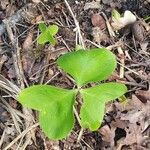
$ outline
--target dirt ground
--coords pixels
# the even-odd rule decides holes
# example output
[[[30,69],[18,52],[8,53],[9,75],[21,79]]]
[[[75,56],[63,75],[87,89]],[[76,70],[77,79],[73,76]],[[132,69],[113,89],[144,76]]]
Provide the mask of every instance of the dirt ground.
[[[150,0],[83,0],[67,0],[2,0],[0,2],[0,91],[0,149],[4,150],[78,150],[150,150],[150,58]],[[106,105],[106,113],[102,124],[98,131],[92,132],[84,129],[81,135],[81,128],[77,122],[71,134],[65,139],[58,141],[49,140],[43,133],[38,125],[38,112],[22,107],[17,101],[17,94],[24,88],[34,84],[45,84],[54,85],[65,88],[72,88],[74,85],[68,76],[59,70],[55,62],[60,55],[74,50],[78,43],[86,48],[105,47],[110,50],[116,55],[118,63],[117,69],[107,81],[115,81],[126,84],[128,91],[125,95],[127,99],[125,103],[116,100]],[[60,27],[57,36],[57,43],[54,47],[48,43],[43,46],[39,45],[36,40],[39,34],[38,23],[44,21],[47,25],[56,24]],[[111,12],[115,8],[121,15],[127,10],[132,12],[136,18],[135,22],[126,25],[116,30],[114,28]],[[117,28],[121,24],[117,24]]]

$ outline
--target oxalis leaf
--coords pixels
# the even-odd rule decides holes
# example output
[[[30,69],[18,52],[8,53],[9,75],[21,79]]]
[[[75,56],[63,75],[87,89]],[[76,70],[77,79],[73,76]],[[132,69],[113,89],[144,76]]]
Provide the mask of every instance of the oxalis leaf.
[[[40,44],[44,44],[48,42],[49,42],[53,45],[55,45],[57,42],[55,37],[53,37],[57,34],[58,30],[58,26],[56,25],[50,25],[47,27],[44,23],[40,23],[39,25],[39,29],[40,29],[42,33],[40,34],[37,40],[38,43]]]
[[[100,48],[102,49],[81,50],[79,50],[75,52],[71,52],[64,55],[60,57],[57,61],[57,63],[60,67],[62,69],[73,77],[77,83],[77,84],[79,87],[90,82],[94,82],[103,80],[108,78],[108,76],[110,76],[115,69],[116,68],[116,64],[115,55],[108,50],[104,48]]]
[[[25,89],[20,93],[18,98],[19,102],[25,106],[39,111],[39,118],[40,124],[43,130],[49,138],[54,139],[61,139],[67,136],[73,127],[74,123],[73,107],[75,98],[76,91],[74,90],[67,90],[47,85],[36,85],[38,86],[33,86]]]
[[[39,111],[39,118],[40,124],[43,130],[47,136],[51,139],[61,139],[67,136],[73,127],[74,123],[73,107],[75,99],[77,92],[79,92],[83,99],[83,104],[80,111],[81,123],[82,128],[88,128],[93,131],[98,129],[103,119],[105,107],[105,103],[111,100],[113,100],[119,97],[125,93],[127,89],[123,84],[115,83],[106,83],[89,88],[85,89],[84,90],[82,86],[90,82],[94,82],[103,80],[108,78],[114,70],[116,66],[116,62],[115,55],[108,50],[103,48],[104,49],[80,50],[74,52],[68,53],[60,57],[57,61],[57,63],[62,69],[73,77],[77,83],[78,89],[72,90],[68,90],[46,85],[39,85],[30,87],[25,89],[21,91],[18,98],[19,102],[25,106]],[[45,31],[45,26],[41,25],[41,30]],[[54,26],[51,30],[56,28]],[[52,33],[55,34],[55,32]]]
[[[106,83],[98,85],[97,86],[85,89],[81,89],[81,91],[80,92],[83,99],[83,104],[80,111],[81,122],[81,126],[84,128],[88,128],[93,131],[98,129],[100,126],[102,122],[104,114],[105,107],[105,103],[109,101],[113,100],[123,95],[127,90],[126,86],[124,84],[116,83]]]

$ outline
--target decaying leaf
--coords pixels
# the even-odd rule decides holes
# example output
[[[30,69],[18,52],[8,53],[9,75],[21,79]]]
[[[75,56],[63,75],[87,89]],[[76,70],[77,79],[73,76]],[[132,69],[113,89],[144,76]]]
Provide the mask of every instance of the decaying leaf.
[[[150,101],[150,88],[148,91],[140,90],[136,91],[136,95],[139,99],[140,100],[144,103],[147,103],[145,102]]]
[[[97,14],[93,14],[91,18],[91,21],[94,27],[98,27],[102,30],[106,28],[106,24],[104,19],[101,15]]]
[[[140,22],[139,21],[135,21],[131,27],[132,33],[137,41],[142,42],[144,39],[144,28]]]
[[[30,31],[27,36],[24,42],[23,43],[23,49],[26,51],[30,50],[34,47],[32,47],[33,39],[33,33],[34,32]]]
[[[113,143],[114,142],[115,132],[115,128],[114,127],[110,129],[111,128],[107,125],[104,126],[99,129],[100,134],[101,132],[102,138],[105,142],[108,142]]]
[[[27,36],[23,44],[22,56],[22,60],[23,70],[26,71],[24,72],[28,74],[30,69],[33,64],[33,63],[35,60],[35,59],[33,51],[33,44],[32,46],[33,38],[33,33],[34,32],[30,31]]]
[[[109,124],[111,129],[115,127],[115,128],[119,128],[123,129],[126,134],[126,136],[124,136],[124,140],[117,140],[116,142],[116,146],[112,149],[122,150],[122,148],[127,146],[131,149],[136,149],[141,148],[143,150],[149,149],[144,147],[143,146],[147,139],[148,138],[146,137],[150,135],[145,136],[144,136],[143,132],[147,129],[148,129],[150,122],[150,116],[149,118],[150,110],[150,102],[148,101],[145,103],[144,103],[138,99],[135,95],[132,95],[132,98],[127,101],[129,102],[125,104],[120,102],[115,102],[112,108],[111,109],[109,108],[110,111],[114,111],[113,110],[117,113],[113,121]],[[143,90],[142,93],[143,95]],[[145,90],[144,93],[145,95]]]

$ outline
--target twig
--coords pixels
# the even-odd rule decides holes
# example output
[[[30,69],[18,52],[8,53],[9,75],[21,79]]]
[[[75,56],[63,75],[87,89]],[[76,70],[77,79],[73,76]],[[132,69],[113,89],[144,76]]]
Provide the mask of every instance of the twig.
[[[31,126],[25,130],[19,135],[10,143],[8,143],[10,144],[3,149],[3,150],[7,150],[14,144],[23,136],[24,136],[31,130],[37,127],[38,125],[39,127],[39,123],[37,123]]]
[[[101,12],[101,13],[103,16],[106,22],[107,27],[110,37],[115,37],[116,36],[115,33],[112,28],[107,18],[107,17],[104,12]]]
[[[130,71],[138,76],[143,80],[145,80],[145,78],[141,75],[129,68],[125,66],[118,62],[117,63],[126,69]]]
[[[0,149],[3,143],[4,139],[4,137],[6,132],[6,128],[5,128],[2,135],[1,134],[0,145]]]
[[[80,43],[85,50],[85,47],[82,35],[81,36],[80,26],[79,28],[79,23],[76,18],[68,2],[66,1],[68,0],[64,0],[65,3],[73,18],[75,23],[76,27],[79,37],[79,45]]]
[[[45,84],[47,84],[53,80],[54,78],[60,74],[60,72],[56,72]]]
[[[117,49],[120,57],[120,61],[122,65],[121,67],[120,65],[120,78],[124,78],[124,67],[123,67],[125,64],[124,53],[121,47],[118,47]]]
[[[9,24],[7,20],[5,20],[6,29],[8,33],[9,39],[11,40],[12,46],[12,54],[14,66],[17,79],[18,83],[18,84],[21,88],[22,90],[25,87],[24,82],[24,76],[21,62],[20,53],[20,49],[18,47],[17,43],[18,43],[17,39],[14,38],[14,35],[12,29]],[[27,129],[29,126],[33,124],[33,120],[31,116],[32,112],[31,110],[23,107],[23,111],[26,116],[28,116],[28,119],[30,120],[26,120],[25,118],[25,125]],[[29,133],[26,135],[26,139],[25,144],[26,142],[27,141],[31,141],[31,133]],[[29,145],[29,142],[28,143]]]

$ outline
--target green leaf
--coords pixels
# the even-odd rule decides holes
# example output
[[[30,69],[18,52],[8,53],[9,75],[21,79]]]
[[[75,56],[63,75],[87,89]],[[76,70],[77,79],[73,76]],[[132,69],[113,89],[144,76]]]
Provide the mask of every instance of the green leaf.
[[[48,38],[50,43],[54,46],[57,42],[56,38],[54,37],[50,34],[49,34]]]
[[[39,118],[40,124],[43,130],[48,137],[52,139],[61,139],[67,136],[73,127],[74,123],[73,107],[75,99],[75,96],[77,91],[75,90],[68,90],[55,87],[47,85],[36,85],[22,90],[18,97],[18,101],[23,105],[30,108],[41,111],[39,112]]]
[[[23,105],[30,108],[41,111],[46,109],[46,107],[49,108],[49,104],[50,106],[52,102],[53,103],[57,101],[61,102],[62,101],[63,103],[63,100],[68,98],[73,95],[74,91],[75,90],[68,90],[52,86],[48,85],[35,85],[30,87],[29,87],[22,90],[18,97],[18,101]]]
[[[74,121],[73,106],[74,101],[71,101],[71,98],[73,99],[75,97],[70,97],[70,98],[64,99],[62,103],[56,102],[49,106],[50,107],[46,110],[41,112],[39,117],[40,125],[42,129],[45,133],[50,139],[54,139],[57,140],[65,138],[70,132],[74,125]]]
[[[58,26],[56,25],[51,25],[47,27],[46,26],[44,23],[40,23],[42,24],[39,24],[39,27],[42,33],[40,34],[37,40],[38,44],[46,44],[44,43],[49,42],[53,45],[55,45],[57,42],[55,37],[54,36],[58,31]]]
[[[80,111],[81,122],[81,126],[84,128],[88,128],[93,131],[98,129],[100,126],[102,122],[104,114],[105,107],[105,103],[109,101],[113,100],[123,95],[127,90],[126,86],[124,84],[116,83],[103,83],[105,84],[97,85],[97,86],[86,89],[81,89],[81,95],[83,99],[83,104]]]
[[[50,25],[49,27],[48,25],[48,30],[51,35],[53,36],[57,34],[58,30],[59,29],[57,25]]]
[[[47,30],[43,32],[39,35],[37,40],[38,44],[46,44],[44,43],[49,42],[49,39],[50,35],[48,31]]]
[[[42,32],[46,31],[47,27],[44,23],[40,23],[38,27],[39,27],[40,31]]]
[[[111,52],[108,50],[104,48],[100,48],[102,49],[98,49],[84,50],[79,50],[75,52],[71,52],[64,55],[58,58],[57,63],[60,67],[62,69],[66,72],[70,74],[76,81],[78,86],[81,86],[87,83],[92,82],[100,81],[108,78],[108,76],[110,76],[115,69],[116,67],[116,62],[115,55]]]

